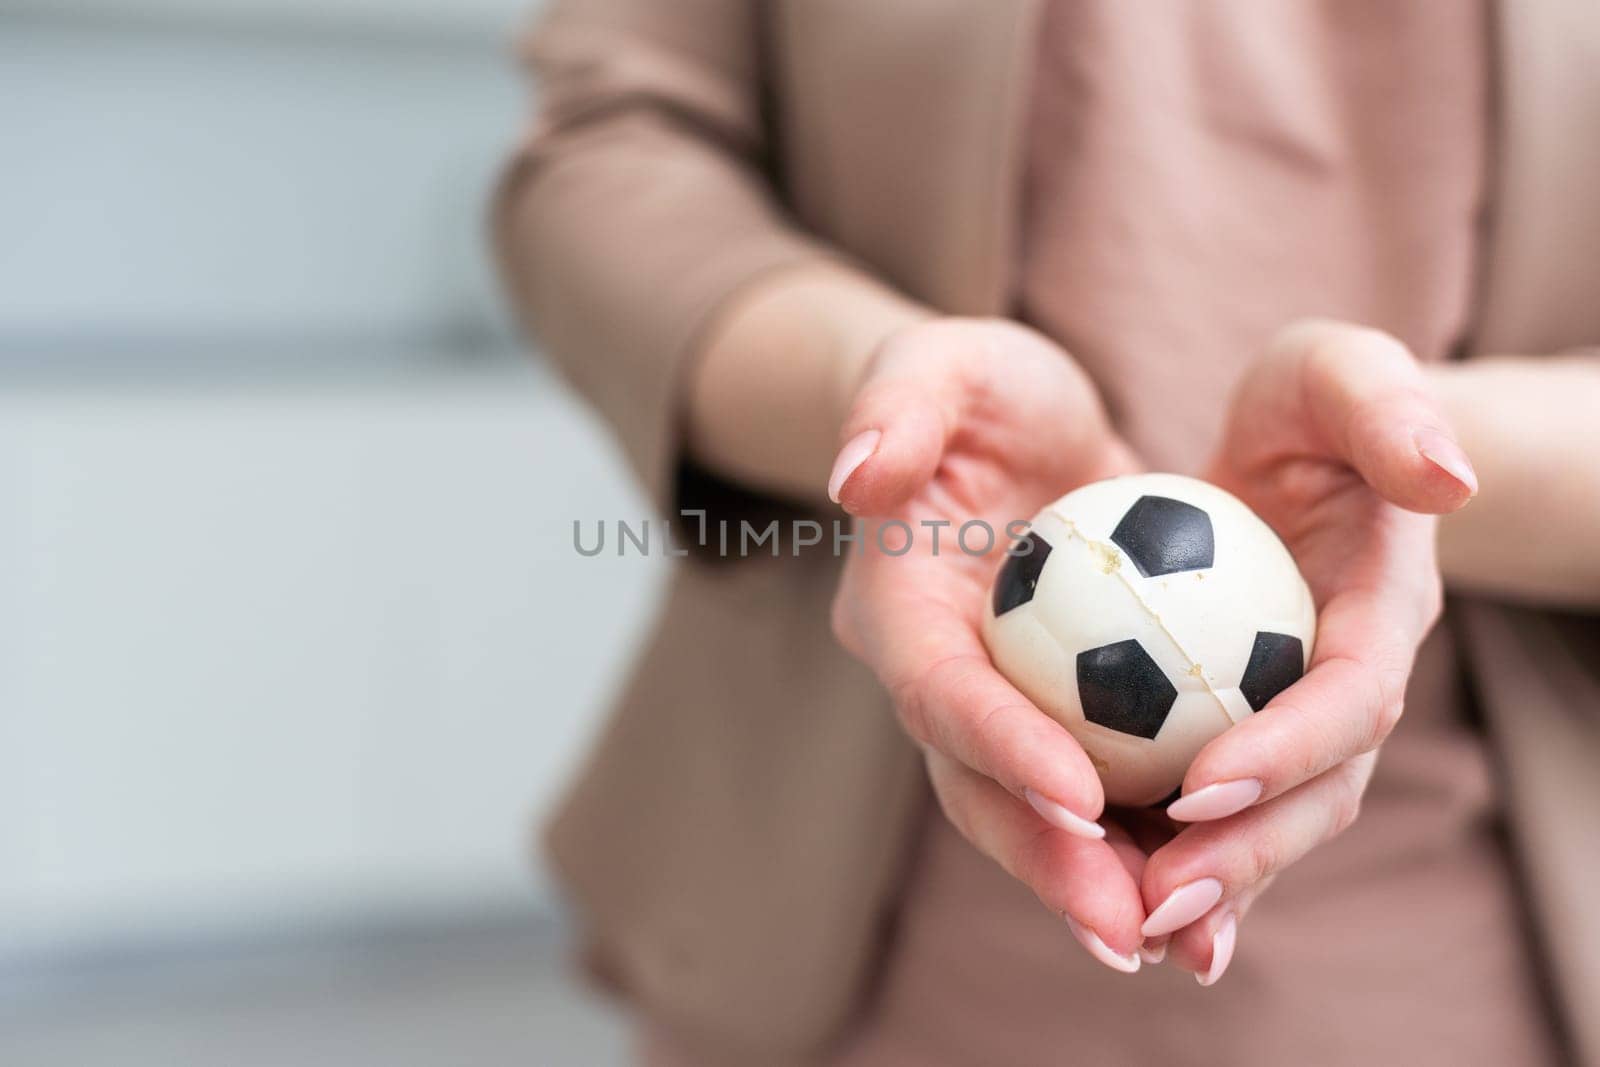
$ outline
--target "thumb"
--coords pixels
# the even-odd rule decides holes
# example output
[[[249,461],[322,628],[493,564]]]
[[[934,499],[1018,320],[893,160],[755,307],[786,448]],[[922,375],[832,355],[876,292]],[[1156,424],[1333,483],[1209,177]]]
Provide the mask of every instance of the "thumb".
[[[959,360],[943,358],[944,353],[926,352],[920,359],[888,361],[861,387],[841,433],[841,444],[828,484],[828,497],[853,515],[867,517],[889,513],[924,487],[932,478],[960,421],[964,394]]]
[[[1428,392],[1417,360],[1399,340],[1378,330],[1324,320],[1310,320],[1293,324],[1279,334],[1270,348],[1279,365],[1299,369],[1302,401],[1318,437],[1335,458],[1345,461],[1380,495],[1397,506],[1419,513],[1444,514],[1460,509],[1478,490],[1477,478],[1442,409]]]

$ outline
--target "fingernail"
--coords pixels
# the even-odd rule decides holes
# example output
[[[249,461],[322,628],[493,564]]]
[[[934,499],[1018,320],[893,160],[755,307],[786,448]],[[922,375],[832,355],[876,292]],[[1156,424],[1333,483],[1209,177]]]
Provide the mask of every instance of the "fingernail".
[[[857,468],[874,453],[881,439],[881,431],[874,429],[869,429],[850,439],[841,449],[833,466],[828,485],[828,497],[834,504],[839,502],[842,488]]]
[[[1237,923],[1235,917],[1230,913],[1213,935],[1212,959],[1207,973],[1203,975],[1196,974],[1196,980],[1203,987],[1211,986],[1220,979],[1231,961],[1235,949],[1237,934]]]
[[[1164,939],[1151,948],[1148,944],[1140,945],[1139,956],[1145,964],[1156,965],[1162,962],[1166,955],[1169,942]]]
[[[1198,919],[1216,905],[1223,893],[1222,883],[1217,879],[1208,877],[1179,886],[1148,916],[1141,929],[1144,938],[1157,937],[1171,933]]]
[[[1252,778],[1214,783],[1179,798],[1166,808],[1168,816],[1178,821],[1193,822],[1219,819],[1237,813],[1257,801],[1263,792],[1262,781]]]
[[[1418,429],[1413,436],[1414,442],[1420,454],[1466,488],[1470,495],[1477,495],[1479,484],[1474,469],[1463,450],[1447,435],[1432,429]]]
[[[1072,934],[1096,960],[1113,969],[1123,973],[1135,973],[1140,969],[1141,961],[1138,954],[1121,955],[1113,950],[1092,930],[1080,924],[1070,916],[1065,916],[1065,920]]]
[[[1104,838],[1106,831],[1102,826],[1071,811],[1059,803],[1043,796],[1030,788],[1025,788],[1024,797],[1033,809],[1043,818],[1057,828],[1080,837],[1097,840]]]

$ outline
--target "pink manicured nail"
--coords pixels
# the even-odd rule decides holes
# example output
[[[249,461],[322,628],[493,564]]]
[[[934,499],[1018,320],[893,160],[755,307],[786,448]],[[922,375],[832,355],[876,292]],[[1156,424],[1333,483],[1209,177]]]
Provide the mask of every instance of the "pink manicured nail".
[[[1418,429],[1413,436],[1414,443],[1422,456],[1460,483],[1473,496],[1478,492],[1479,484],[1473,467],[1463,450],[1450,438],[1435,429]]]
[[[1104,838],[1106,830],[1097,823],[1076,814],[1057,802],[1043,796],[1030,788],[1025,788],[1024,797],[1033,809],[1043,818],[1057,828],[1080,837],[1097,840]]]
[[[870,429],[855,436],[843,446],[838,454],[829,479],[828,488],[829,499],[835,503],[839,502],[842,488],[859,466],[875,452],[882,437],[880,430]]]
[[[1139,955],[1144,963],[1152,965],[1160,964],[1165,958],[1169,942],[1164,940],[1152,948],[1147,945],[1142,945],[1139,950]]]
[[[1178,821],[1193,822],[1219,819],[1237,813],[1257,801],[1263,792],[1263,782],[1252,778],[1215,783],[1181,797],[1166,808],[1168,816]]]
[[[1145,938],[1157,937],[1171,933],[1198,919],[1216,905],[1223,895],[1223,884],[1217,878],[1202,878],[1178,887],[1148,916],[1140,931]]]
[[[1113,950],[1092,930],[1082,925],[1069,916],[1065,916],[1067,925],[1074,936],[1096,960],[1113,969],[1123,973],[1135,973],[1140,969],[1141,961],[1139,954],[1122,955]]]
[[[1235,917],[1231,914],[1226,917],[1213,936],[1212,958],[1207,974],[1194,976],[1201,986],[1210,986],[1220,979],[1230,963],[1235,950],[1237,934],[1237,923]]]

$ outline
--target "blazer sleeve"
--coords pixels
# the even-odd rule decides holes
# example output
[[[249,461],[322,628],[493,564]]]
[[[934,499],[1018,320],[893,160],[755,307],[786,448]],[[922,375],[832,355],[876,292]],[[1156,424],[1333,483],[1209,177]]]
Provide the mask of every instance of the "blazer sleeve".
[[[633,468],[658,508],[670,512],[679,457],[682,383],[706,325],[739,289],[771,271],[834,259],[828,250],[785,220],[765,170],[769,149],[761,106],[758,5],[751,0],[570,0],[556,3],[525,40],[524,52],[538,83],[542,103],[535,125],[500,181],[492,223],[501,270],[519,316],[564,374],[612,426]]]

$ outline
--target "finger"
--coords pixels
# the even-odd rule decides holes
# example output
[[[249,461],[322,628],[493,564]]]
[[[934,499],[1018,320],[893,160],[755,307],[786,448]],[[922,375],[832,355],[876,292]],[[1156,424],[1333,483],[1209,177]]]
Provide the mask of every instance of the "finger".
[[[1042,818],[1076,835],[1097,839],[1106,833],[1096,822],[1104,808],[1104,794],[1099,778],[1083,749],[1064,727],[1041,711],[998,672],[970,629],[951,622],[943,627],[925,622],[921,636],[901,638],[888,655],[886,684],[909,736],[992,780],[1012,796],[1026,800]]]
[[[1200,919],[1172,935],[1168,943],[1169,956],[1174,966],[1193,973],[1201,986],[1214,985],[1227,970],[1234,957],[1243,922],[1253,904],[1272,882],[1269,878],[1219,905]]]
[[[1149,914],[1140,931],[1148,938],[1174,933],[1268,879],[1350,825],[1358,815],[1362,795],[1376,759],[1369,754],[1350,761],[1280,798],[1220,821],[1201,823],[1188,827],[1150,857],[1141,880],[1141,889]]]
[[[1106,823],[1106,842],[1116,854],[1126,870],[1136,883],[1140,882],[1148,857],[1148,852],[1135,838],[1121,821]],[[1166,938],[1144,940],[1137,951],[1142,962],[1146,964],[1159,964],[1165,956]]]
[[[1478,489],[1476,475],[1445,414],[1427,390],[1418,361],[1400,341],[1382,331],[1324,320],[1305,320],[1282,330],[1271,344],[1268,359],[1299,370],[1307,416],[1332,454],[1352,465],[1372,488],[1391,503],[1416,512],[1443,514],[1459,509]],[[1256,415],[1247,403],[1238,410]]]
[[[1114,819],[1106,820],[1107,841],[1124,861],[1124,865],[1136,881],[1141,881],[1149,856],[1172,838],[1174,824],[1156,809],[1142,808],[1120,810]],[[1146,938],[1138,951],[1144,964],[1159,964],[1164,959],[1167,949],[1168,935],[1162,935],[1154,938]]]
[[[1106,842],[1116,854],[1126,870],[1136,883],[1141,881],[1149,856],[1146,850],[1121,822],[1111,822],[1106,827]],[[1163,936],[1155,938],[1144,939],[1137,950],[1142,963],[1154,965],[1162,962],[1166,952],[1168,937]]]
[[[960,343],[945,335],[913,334],[879,357],[878,368],[861,387],[841,432],[842,445],[830,476],[828,496],[852,515],[868,516],[885,514],[911,497],[932,478],[960,421],[965,391],[965,364],[953,346]]]
[[[1185,774],[1183,796],[1166,809],[1171,819],[1192,822],[1221,819],[1249,806],[1284,794],[1356,756],[1373,751],[1393,730],[1403,713],[1405,689],[1417,647],[1432,621],[1415,608],[1416,597],[1391,583],[1376,591],[1353,591],[1336,596],[1324,609],[1312,667],[1305,676],[1271,700],[1268,705],[1204,745]]]
[[[1105,805],[1100,779],[1079,743],[996,671],[970,614],[975,588],[940,583],[946,572],[933,573],[944,561],[924,560],[920,577],[900,569],[860,567],[852,560],[834,603],[833,626],[840,643],[874,668],[908,735],[998,782],[1008,792],[1031,803],[1041,816],[1067,831],[1098,840],[1105,832],[1096,822]],[[854,608],[872,604],[871,617],[864,626]]]
[[[1142,942],[1138,952],[1142,962],[1151,965],[1159,964],[1165,960],[1168,952],[1171,936],[1163,936],[1154,938],[1147,938]]]
[[[944,814],[963,836],[1015,878],[1027,885],[1047,908],[1066,919],[1072,933],[1095,958],[1116,970],[1129,973],[1139,970],[1140,923],[1144,915],[1137,884],[1109,843],[1069,835],[1042,821],[1034,812],[989,780],[936,751],[926,753],[931,782]]]

